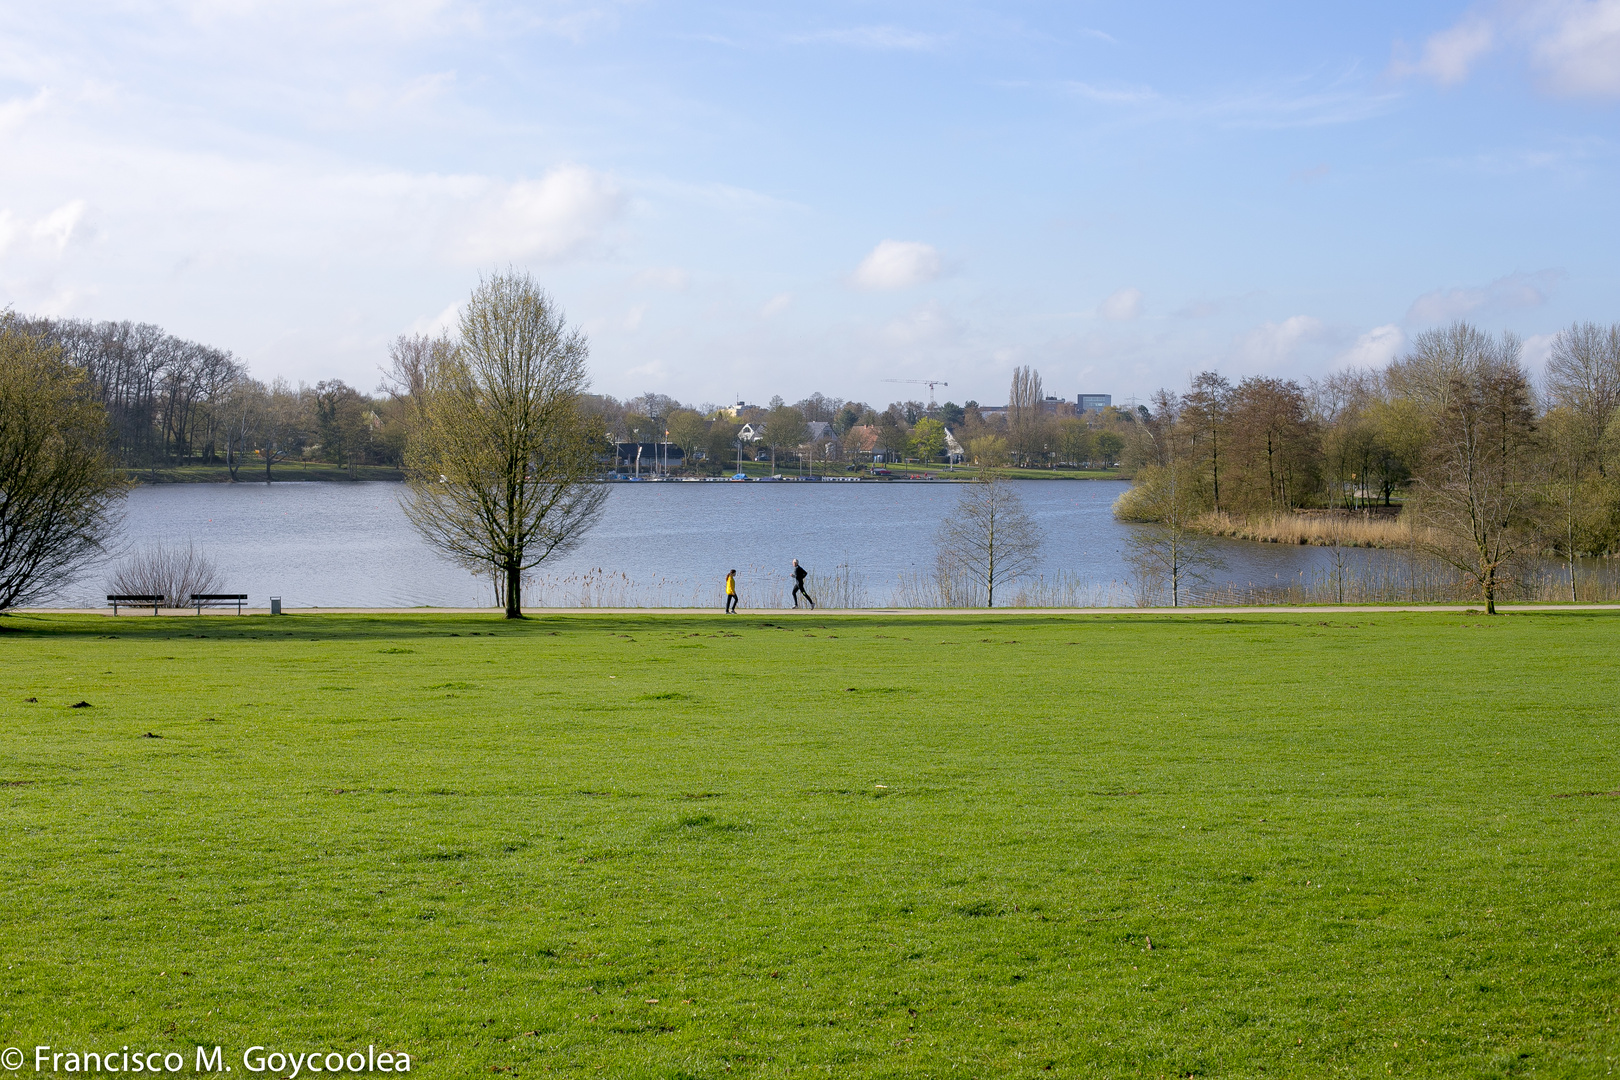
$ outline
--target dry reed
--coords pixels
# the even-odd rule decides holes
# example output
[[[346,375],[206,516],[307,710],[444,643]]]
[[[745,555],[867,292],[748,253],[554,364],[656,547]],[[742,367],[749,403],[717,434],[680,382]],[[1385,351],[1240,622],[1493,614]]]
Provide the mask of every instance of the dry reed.
[[[1191,522],[1192,528],[1208,535],[1271,543],[1372,548],[1403,548],[1411,546],[1414,538],[1412,527],[1397,519],[1356,515],[1349,512],[1276,515],[1262,518],[1235,517],[1225,512],[1208,512]]]

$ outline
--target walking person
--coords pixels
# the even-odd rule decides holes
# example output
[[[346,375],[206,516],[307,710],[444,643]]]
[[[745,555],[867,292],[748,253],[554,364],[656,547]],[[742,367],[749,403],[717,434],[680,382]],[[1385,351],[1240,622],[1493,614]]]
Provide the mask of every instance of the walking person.
[[[795,580],[792,596],[794,607],[798,608],[798,598],[801,593],[813,611],[815,603],[803,586],[807,576],[807,571],[799,564],[798,559],[793,559],[793,576]]]
[[[735,613],[738,601],[736,586],[736,570],[731,568],[726,576],[725,581],[726,605],[726,613]]]

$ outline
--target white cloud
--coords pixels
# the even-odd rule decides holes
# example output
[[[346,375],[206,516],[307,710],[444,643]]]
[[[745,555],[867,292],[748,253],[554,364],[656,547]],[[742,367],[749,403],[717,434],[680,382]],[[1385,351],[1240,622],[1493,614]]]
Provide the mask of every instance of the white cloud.
[[[454,331],[458,327],[459,317],[459,302],[452,302],[435,316],[424,316],[413,321],[407,329],[407,333],[413,335],[419,334],[431,337],[436,337],[443,333]]]
[[[25,98],[21,97],[0,101],[0,133],[5,133],[19,126],[29,117],[42,111],[50,101],[50,91],[43,87],[33,95]]]
[[[33,226],[31,232],[35,238],[54,248],[59,252],[67,246],[84,217],[88,206],[83,199],[77,199],[64,204],[41,218]]]
[[[1425,43],[1421,58],[1415,66],[1416,71],[1426,75],[1445,86],[1455,85],[1466,80],[1474,64],[1494,47],[1496,34],[1493,20],[1472,14],[1454,26],[1433,35]]]
[[[1127,321],[1136,319],[1142,314],[1143,292],[1135,287],[1126,287],[1118,290],[1106,298],[1098,307],[1098,313],[1102,318],[1114,321]]]
[[[562,261],[579,255],[599,241],[606,227],[621,215],[627,199],[607,176],[575,164],[554,168],[538,181],[521,181],[507,186],[484,202],[473,223],[457,245],[457,254],[466,262],[481,264],[512,259],[533,259],[546,262]]]
[[[1396,357],[1404,346],[1406,339],[1402,330],[1394,324],[1387,324],[1375,328],[1359,336],[1354,345],[1339,356],[1336,361],[1343,366],[1372,369],[1386,366]]]
[[[1320,319],[1305,315],[1296,315],[1279,322],[1267,322],[1246,333],[1239,343],[1237,351],[1240,357],[1251,365],[1264,368],[1283,364],[1293,359],[1300,346],[1323,335],[1326,329]]]
[[[1409,325],[1434,324],[1462,318],[1479,309],[1519,309],[1539,306],[1546,302],[1548,292],[1564,278],[1563,272],[1556,270],[1543,270],[1533,274],[1517,273],[1504,276],[1482,286],[1434,290],[1421,296],[1413,302],[1403,321]]]
[[[860,263],[853,276],[854,283],[861,288],[871,290],[891,290],[904,288],[933,280],[941,275],[943,267],[939,252],[931,245],[919,242],[887,240],[881,242]]]
[[[1592,97],[1620,97],[1620,0],[1501,0],[1468,12],[1459,22],[1427,38],[1417,63],[1393,65],[1397,74],[1421,74],[1446,87],[1465,82],[1482,60],[1500,47],[1523,48],[1530,64],[1548,91],[1563,96]]]
[[[791,305],[793,298],[791,293],[781,293],[771,298],[761,309],[760,316],[767,319],[771,318],[783,312]]]
[[[1522,361],[1533,372],[1544,368],[1548,357],[1557,338],[1558,334],[1542,334],[1529,336],[1522,342]]]
[[[1620,0],[1589,0],[1548,6],[1559,10],[1547,32],[1534,43],[1531,54],[1532,66],[1542,74],[1547,85],[1557,93],[1573,96],[1620,97]]]
[[[82,199],[74,199],[31,221],[19,218],[8,210],[0,209],[0,254],[5,253],[15,242],[31,240],[33,249],[40,253],[60,255],[77,234],[82,234],[81,225],[87,212],[87,203]]]

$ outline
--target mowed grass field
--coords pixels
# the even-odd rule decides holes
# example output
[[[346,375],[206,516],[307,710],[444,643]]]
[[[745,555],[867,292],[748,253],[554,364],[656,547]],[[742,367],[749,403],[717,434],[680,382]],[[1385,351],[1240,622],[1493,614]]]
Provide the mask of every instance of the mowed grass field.
[[[1305,615],[844,617],[827,615],[556,616],[511,623],[485,616],[11,617],[0,620],[0,1038],[6,1046],[162,1050],[221,1045],[240,1078],[244,1048],[406,1050],[418,1075],[1035,1077],[1608,1076],[1620,1061],[1620,619],[1610,614],[1322,614]]]

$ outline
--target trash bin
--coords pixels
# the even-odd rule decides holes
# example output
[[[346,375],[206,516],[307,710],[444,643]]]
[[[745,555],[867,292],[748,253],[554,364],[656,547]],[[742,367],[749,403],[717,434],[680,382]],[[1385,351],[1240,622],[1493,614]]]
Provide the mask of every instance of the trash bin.
[[[282,615],[282,598],[278,596],[272,596],[270,599],[270,615]]]

